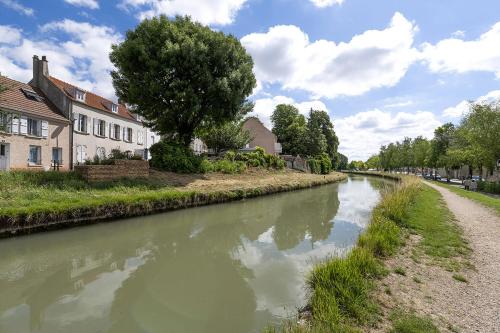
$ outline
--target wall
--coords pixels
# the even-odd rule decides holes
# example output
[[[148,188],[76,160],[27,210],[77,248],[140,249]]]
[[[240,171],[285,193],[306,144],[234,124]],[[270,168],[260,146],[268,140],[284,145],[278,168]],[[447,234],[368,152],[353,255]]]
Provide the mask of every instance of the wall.
[[[81,165],[75,166],[75,171],[81,174],[87,181],[106,181],[124,178],[144,178],[149,177],[149,161],[133,160],[115,160],[113,165]]]
[[[75,120],[73,136],[73,155],[74,165],[78,165],[77,156],[77,146],[82,145],[86,147],[86,151],[87,159],[93,159],[97,152],[97,147],[104,147],[107,156],[113,149],[118,149],[122,151],[130,151],[134,153],[138,150],[142,150],[146,149],[147,137],[146,129],[139,122],[129,121],[121,116],[116,116],[110,112],[100,111],[75,102],[74,101],[72,110],[74,114],[85,114],[88,118],[88,134],[83,134],[78,132],[77,120]],[[121,128],[129,127],[133,129],[133,142],[129,143],[122,140],[124,138],[120,132],[120,140],[116,140],[109,138],[109,123],[119,124]],[[104,120],[106,123],[105,138],[94,135],[93,126],[93,118]],[[143,145],[137,143],[137,135],[138,131],[143,131]]]
[[[0,133],[0,142],[10,143],[10,170],[20,169],[41,170],[47,170],[51,169],[52,153],[52,148],[57,147],[62,148],[62,154],[63,164],[60,168],[60,170],[69,170],[70,152],[69,137],[70,133],[70,125],[66,123],[50,121],[49,119],[49,130],[47,138],[39,138],[29,137],[24,135]],[[31,145],[41,146],[41,166],[28,166],[29,146]]]
[[[277,142],[276,136],[269,130],[256,118],[253,117],[246,120],[243,126],[243,129],[249,131],[252,139],[249,145],[249,148],[253,148],[258,146],[263,148],[268,154],[277,154],[277,151],[275,149],[275,144]]]

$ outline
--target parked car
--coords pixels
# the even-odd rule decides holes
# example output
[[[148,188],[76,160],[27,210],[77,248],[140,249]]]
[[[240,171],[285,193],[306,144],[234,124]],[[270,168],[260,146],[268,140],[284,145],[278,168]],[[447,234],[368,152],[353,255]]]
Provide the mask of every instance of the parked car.
[[[483,180],[481,176],[479,176],[475,175],[477,176],[472,176],[472,179],[476,181],[482,181]]]

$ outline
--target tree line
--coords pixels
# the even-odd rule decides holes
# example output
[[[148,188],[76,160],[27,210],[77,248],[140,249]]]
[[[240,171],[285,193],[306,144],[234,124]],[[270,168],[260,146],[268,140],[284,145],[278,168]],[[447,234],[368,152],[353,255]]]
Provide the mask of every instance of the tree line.
[[[444,168],[449,178],[450,171],[465,166],[469,166],[469,176],[472,176],[473,170],[486,168],[491,176],[500,157],[500,102],[490,103],[471,103],[469,111],[462,119],[458,125],[447,123],[435,129],[433,138],[429,140],[421,136],[412,139],[407,137],[401,141],[382,146],[379,153],[371,157],[365,162],[351,162],[350,167],[361,169],[382,169],[388,171],[396,170],[409,172],[429,168]]]

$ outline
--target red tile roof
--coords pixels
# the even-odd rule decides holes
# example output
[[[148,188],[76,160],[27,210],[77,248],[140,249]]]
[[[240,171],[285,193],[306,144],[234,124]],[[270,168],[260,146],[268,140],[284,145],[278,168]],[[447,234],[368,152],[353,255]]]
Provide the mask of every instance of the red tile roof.
[[[107,106],[114,102],[109,100],[90,92],[63,81],[51,76],[49,79],[70,98],[73,100],[99,110],[111,113],[114,115],[117,115],[127,119],[137,121],[136,117],[130,113],[125,105],[120,104],[118,108],[118,113],[113,113]],[[81,91],[85,92],[85,103],[78,101],[68,92],[73,89],[77,89]]]
[[[0,76],[0,85],[7,90],[0,92],[0,107],[21,112],[59,121],[70,122],[59,111],[56,106],[51,103],[45,96],[42,91],[27,84],[7,78],[8,77]],[[34,92],[42,98],[40,101],[27,97],[22,89]]]

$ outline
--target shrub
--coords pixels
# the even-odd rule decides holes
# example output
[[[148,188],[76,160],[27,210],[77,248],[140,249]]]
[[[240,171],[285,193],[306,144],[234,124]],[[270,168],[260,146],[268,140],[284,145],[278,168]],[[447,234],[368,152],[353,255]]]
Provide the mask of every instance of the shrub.
[[[479,181],[478,184],[477,189],[484,192],[496,194],[500,194],[500,182],[495,182]]]
[[[151,163],[152,167],[163,170],[181,173],[197,173],[201,172],[201,166],[203,159],[200,157],[195,155],[191,149],[179,143],[172,141],[163,140],[151,146],[150,151],[152,156]]]

